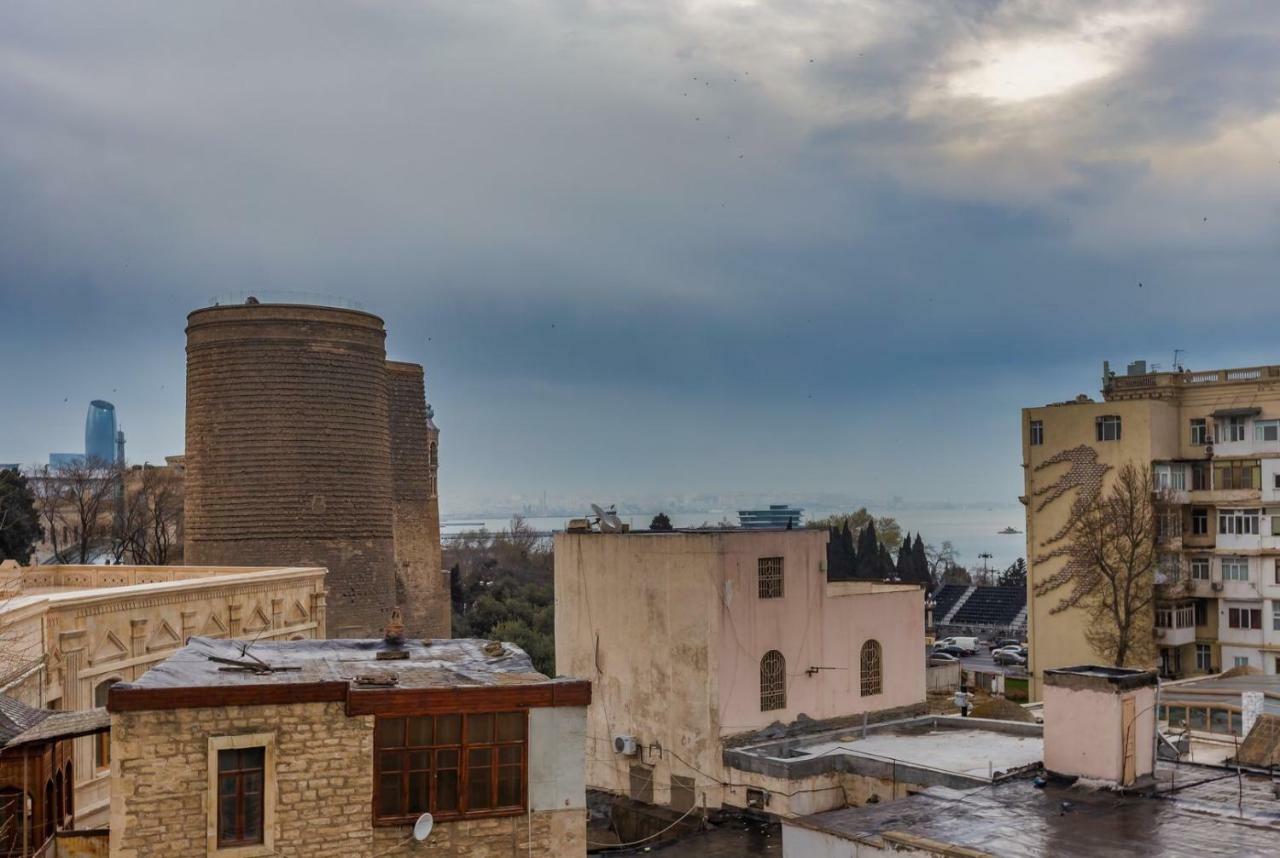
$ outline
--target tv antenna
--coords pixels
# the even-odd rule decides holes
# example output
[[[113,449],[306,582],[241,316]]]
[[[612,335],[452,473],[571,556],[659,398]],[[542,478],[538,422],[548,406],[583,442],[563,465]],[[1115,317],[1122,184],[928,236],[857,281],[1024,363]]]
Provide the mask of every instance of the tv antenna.
[[[602,509],[599,505],[592,503],[591,507],[595,516],[597,525],[602,533],[617,533],[623,531],[623,525],[612,504],[608,510]]]
[[[1180,372],[1185,371],[1181,363],[1179,355],[1186,353],[1184,349],[1175,349],[1173,351],[1173,366],[1175,371]]]

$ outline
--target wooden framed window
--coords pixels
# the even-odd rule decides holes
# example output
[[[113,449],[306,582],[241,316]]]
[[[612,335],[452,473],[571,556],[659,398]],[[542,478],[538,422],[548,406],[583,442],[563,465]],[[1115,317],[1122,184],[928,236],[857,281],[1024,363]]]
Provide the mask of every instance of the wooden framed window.
[[[526,711],[377,718],[375,730],[375,779],[374,820],[385,824],[401,824],[415,820],[421,813],[430,812],[438,818],[510,814],[524,811],[527,793],[527,715]]]
[[[94,760],[96,768],[100,770],[110,767],[110,735],[108,731],[94,735]],[[94,688],[94,706],[99,707],[106,707],[110,687],[122,680],[117,677],[108,679],[101,682]]]
[[[765,557],[758,559],[758,598],[782,598],[784,594],[783,557]]]
[[[770,650],[762,657],[760,665],[760,703],[761,711],[767,711],[786,708],[786,678],[785,659],[779,651]]]
[[[860,661],[861,696],[873,696],[882,693],[882,654],[881,645],[876,640],[868,640],[861,646]]]
[[[218,849],[263,844],[265,761],[266,749],[261,747],[223,749],[218,751],[217,840]]]
[[[1043,445],[1044,437],[1044,432],[1043,421],[1039,420],[1031,420],[1029,426],[1029,444],[1033,446]]]

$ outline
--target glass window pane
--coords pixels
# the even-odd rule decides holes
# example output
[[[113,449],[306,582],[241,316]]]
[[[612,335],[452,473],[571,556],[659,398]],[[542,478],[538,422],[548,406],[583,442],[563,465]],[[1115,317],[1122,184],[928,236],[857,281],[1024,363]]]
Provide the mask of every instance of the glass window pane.
[[[244,822],[243,841],[250,843],[260,842],[262,838],[262,812],[261,795],[246,797],[244,801]]]
[[[467,743],[487,743],[493,741],[494,729],[494,718],[492,714],[467,715]]]
[[[237,815],[235,802],[233,797],[219,802],[219,840],[228,841],[237,839],[238,834],[236,828]]]
[[[409,754],[409,768],[412,770],[425,770],[430,768],[430,751],[422,750],[424,751],[414,751]]]
[[[1168,723],[1171,728],[1176,727],[1183,727],[1186,722],[1186,708],[1181,706],[1169,706]]]
[[[402,752],[393,751],[391,752],[384,752],[379,755],[379,767],[381,771],[388,772],[399,772],[402,768]]]
[[[455,715],[446,715],[435,718],[435,743],[438,745],[459,744],[461,740],[461,716]]]
[[[520,712],[514,713],[501,713],[497,715],[497,739],[501,742],[521,740],[525,738],[526,713]]]
[[[522,761],[522,750],[523,746],[517,745],[505,746],[499,748],[499,765],[519,765]]]
[[[487,764],[483,766],[473,766],[468,769],[468,810],[476,810],[493,808],[493,799],[491,795],[492,783],[492,771]]]
[[[404,719],[398,718],[378,718],[375,740],[376,747],[397,747],[403,745],[404,729]]]
[[[237,791],[238,778],[233,775],[222,775],[219,780],[219,794],[223,796],[234,796]]]
[[[408,801],[408,813],[420,813],[425,812],[429,809],[428,792],[428,786],[429,772],[424,771],[410,773],[408,781],[409,788]]]
[[[1211,710],[1211,732],[1225,734],[1229,732],[1229,714],[1227,710],[1215,708]]]
[[[442,769],[450,768],[455,770],[459,765],[459,752],[456,750],[442,750],[436,752],[436,764],[437,768]]]
[[[1190,728],[1194,730],[1198,730],[1202,731],[1207,730],[1208,725],[1207,714],[1206,710],[1202,708],[1188,708]]]
[[[521,802],[521,791],[520,778],[521,770],[519,766],[503,766],[499,768],[498,781],[498,795],[497,806],[506,807],[518,806]]]
[[[408,719],[408,745],[418,747],[429,746],[432,742],[432,717],[413,717]]]
[[[379,798],[378,811],[380,816],[398,816],[403,814],[402,787],[401,775],[397,773],[380,775],[379,781],[378,798]]]
[[[1232,712],[1230,716],[1231,720],[1231,733],[1238,736],[1242,735],[1242,713],[1238,712]]]
[[[459,809],[458,802],[458,772],[454,770],[441,770],[437,773],[436,782],[436,812],[449,811],[455,811]]]

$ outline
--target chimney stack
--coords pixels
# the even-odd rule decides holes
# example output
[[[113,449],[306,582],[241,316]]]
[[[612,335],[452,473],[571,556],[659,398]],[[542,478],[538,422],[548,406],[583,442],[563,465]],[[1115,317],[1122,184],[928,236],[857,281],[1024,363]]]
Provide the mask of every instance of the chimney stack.
[[[1130,787],[1151,777],[1154,772],[1157,674],[1153,671],[1087,665],[1044,671],[1044,766],[1054,776],[1085,780],[1109,787]]]

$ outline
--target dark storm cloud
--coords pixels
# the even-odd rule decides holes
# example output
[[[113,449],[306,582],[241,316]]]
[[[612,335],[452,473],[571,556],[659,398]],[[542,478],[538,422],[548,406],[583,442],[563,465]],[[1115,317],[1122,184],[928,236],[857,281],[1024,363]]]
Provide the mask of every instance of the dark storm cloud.
[[[387,318],[391,353],[424,362],[449,451],[444,478],[455,497],[553,489],[692,489],[751,483],[742,461],[761,462],[755,488],[840,489],[918,497],[1016,494],[1016,407],[1093,389],[1099,364],[1196,345],[1191,361],[1274,360],[1260,331],[1254,350],[1212,351],[1196,327],[1230,316],[1229,307],[1202,300],[1206,283],[1247,293],[1261,316],[1280,307],[1265,286],[1277,264],[1277,11],[1261,4],[980,2],[549,2],[545,3],[326,2],[5,4],[0,10],[0,306],[6,363],[28,392],[0,431],[0,458],[35,459],[76,441],[83,400],[114,395],[137,457],[154,459],[182,445],[182,318],[220,292],[301,290],[350,298]],[[905,463],[876,453],[876,443],[905,419],[919,445]],[[932,444],[916,421],[944,408],[964,441]],[[654,464],[602,466],[601,437]]]

